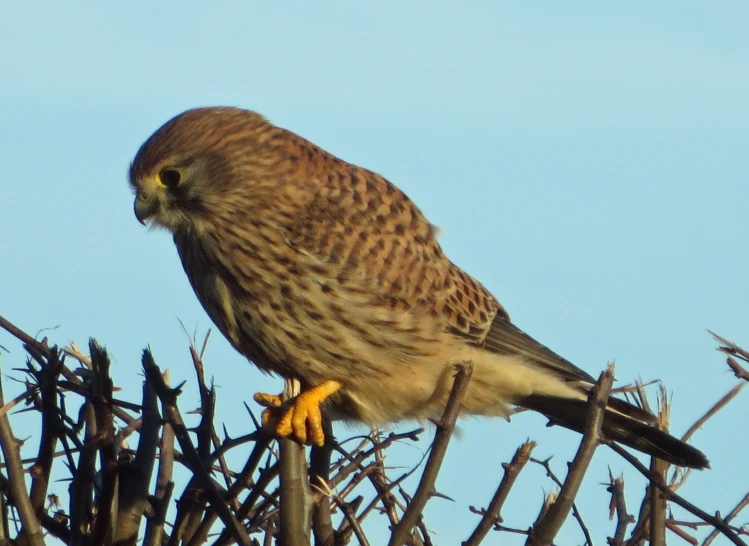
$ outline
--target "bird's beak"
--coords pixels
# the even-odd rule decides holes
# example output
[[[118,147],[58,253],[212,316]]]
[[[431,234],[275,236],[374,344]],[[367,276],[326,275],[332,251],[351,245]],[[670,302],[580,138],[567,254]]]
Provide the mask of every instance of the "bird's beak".
[[[146,220],[155,214],[158,208],[158,202],[150,195],[142,191],[138,191],[134,201],[134,212],[137,219],[140,223],[144,225],[146,224]]]

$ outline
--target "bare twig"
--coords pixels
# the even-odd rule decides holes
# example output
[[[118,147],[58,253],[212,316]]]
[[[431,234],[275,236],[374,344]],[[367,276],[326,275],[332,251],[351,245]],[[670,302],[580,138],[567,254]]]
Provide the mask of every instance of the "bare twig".
[[[118,516],[117,494],[118,482],[117,463],[114,442],[114,428],[112,404],[113,383],[109,373],[110,361],[107,351],[91,338],[89,345],[93,370],[91,400],[97,425],[97,434],[95,438],[93,447],[98,450],[100,457],[100,469],[98,475],[101,484],[98,499],[95,523],[91,535],[92,544],[109,544],[112,539]]]
[[[361,517],[357,517],[356,510],[364,498],[360,496],[350,503],[345,502],[340,496],[334,496],[333,498],[344,514],[345,520],[358,540],[360,546],[369,546],[369,542],[361,526]],[[342,530],[338,532],[341,534]]]
[[[336,445],[335,450],[342,454],[344,458],[332,466],[331,471],[338,471],[329,481],[328,485],[332,488],[336,487],[339,483],[345,479],[353,472],[362,468],[361,464],[369,458],[374,456],[376,460],[381,460],[383,451],[389,447],[394,443],[407,439],[415,442],[418,441],[418,437],[425,429],[420,428],[403,433],[390,433],[386,438],[381,439],[380,432],[376,431],[372,431],[372,436],[367,438],[360,447],[371,441],[373,447],[368,450],[358,449],[356,454],[346,452],[341,445]],[[345,460],[349,463],[344,464]]]
[[[503,521],[500,515],[503,506],[516,479],[520,472],[527,463],[536,444],[535,442],[528,440],[517,449],[510,463],[503,463],[504,475],[487,509],[480,511],[482,517],[476,528],[468,539],[461,544],[464,546],[477,546],[483,541],[494,525]]]
[[[27,543],[31,546],[44,546],[44,541],[39,520],[32,504],[25,484],[23,467],[20,455],[19,442],[13,434],[7,413],[0,417],[0,442],[4,458],[7,465],[10,490],[14,500],[14,504],[19,514]],[[2,391],[2,385],[0,381],[0,406],[4,406],[4,399]]]
[[[668,499],[704,521],[709,523],[718,530],[735,545],[740,546],[747,546],[736,534],[723,519],[710,515],[671,490],[667,483],[659,476],[651,471],[646,467],[635,457],[626,450],[612,441],[608,440],[603,440],[608,446],[633,466],[654,485],[663,492]]]
[[[695,432],[699,429],[711,418],[724,408],[728,403],[734,399],[748,382],[740,381],[736,386],[723,396],[694,423],[682,437],[682,441],[687,442]],[[691,474],[693,469],[674,466],[673,470],[669,483],[670,487],[675,491],[679,489],[686,481]]]
[[[16,407],[19,403],[24,401],[35,394],[36,387],[27,386],[27,390],[4,404],[0,409],[0,416],[4,415]]]
[[[191,546],[199,541],[197,533],[207,506],[207,497],[204,484],[193,474],[192,478],[189,480],[176,504],[177,510],[170,539],[170,546],[176,546],[179,544],[185,544]]]
[[[311,522],[311,494],[309,487],[304,447],[295,440],[289,439],[280,439],[279,444],[280,478],[280,546],[301,546],[309,544],[309,537]],[[284,400],[288,400],[300,394],[300,385],[298,380],[285,380]]]
[[[411,531],[418,521],[429,498],[433,495],[436,479],[443,460],[466,392],[471,378],[473,366],[469,361],[456,366],[457,370],[452,389],[443,415],[438,425],[431,451],[419,484],[412,500],[403,516],[402,520],[396,525],[388,546],[402,546],[411,534]]]
[[[142,361],[145,373],[152,383],[157,394],[162,402],[166,418],[172,426],[176,437],[195,477],[199,482],[206,493],[213,508],[217,513],[226,527],[241,545],[250,545],[250,539],[244,527],[237,519],[227,505],[223,502],[223,498],[215,486],[190,438],[186,427],[176,404],[177,391],[171,389],[166,385],[159,369],[152,357],[151,353],[148,349],[144,351]]]
[[[257,515],[256,506],[257,501],[263,496],[267,495],[266,490],[269,486],[279,475],[279,464],[277,463],[262,470],[259,477],[250,491],[247,497],[240,507],[236,511],[236,516],[239,520],[243,520],[252,514]],[[215,546],[226,546],[231,544],[231,534],[225,529],[215,542]]]
[[[307,482],[304,447],[292,439],[281,439],[279,443],[280,474],[281,478],[280,515],[280,546],[301,546],[309,543],[309,531],[311,500]]]
[[[94,488],[96,453],[91,447],[97,434],[97,425],[93,407],[90,402],[85,402],[81,409],[82,417],[85,423],[84,438],[86,448],[81,450],[77,467],[71,467],[71,473],[75,468],[70,490],[70,519],[71,539],[74,546],[84,544],[89,534],[93,514],[91,505]]]
[[[695,546],[700,542],[680,527],[671,519],[667,519],[664,523],[664,531],[666,528],[683,540]],[[664,535],[664,541],[660,544],[665,544],[665,532]]]
[[[745,381],[749,381],[749,371],[738,363],[733,356],[749,364],[749,352],[739,347],[734,343],[708,330],[711,335],[719,342],[723,344],[723,345],[717,349],[727,355],[727,364],[734,373],[736,377]]]
[[[724,519],[725,522],[728,523],[733,519],[745,508],[749,505],[749,493],[743,497],[743,498],[729,513]],[[702,544],[702,546],[709,546],[717,537],[719,533],[718,529],[714,529],[706,538]]]
[[[174,441],[175,439],[173,427],[170,423],[166,422],[163,425],[161,437],[159,445],[159,464],[157,477],[155,497],[159,499],[163,498],[166,491],[172,481],[174,458]],[[164,384],[168,387],[169,383],[169,374],[168,370],[163,373]]]
[[[666,500],[662,493],[655,487],[651,484],[649,488],[650,506],[649,522],[650,540],[651,546],[665,546],[666,542],[666,517],[667,505]],[[666,390],[664,386],[660,383],[659,388],[658,404],[659,406],[657,426],[660,430],[668,432],[670,418],[670,407]],[[657,475],[665,482],[668,467],[668,463],[655,457],[651,457],[651,472]]]
[[[526,534],[529,536],[536,525],[541,522],[548,513],[549,510],[558,497],[558,492],[544,492],[544,495],[542,504],[538,514],[533,524]]]
[[[579,489],[594,452],[602,438],[601,428],[608,399],[613,381],[613,365],[609,365],[603,373],[589,395],[588,410],[583,439],[559,493],[557,500],[552,504],[548,511],[531,530],[525,545],[544,546],[551,544],[554,538],[571,511],[572,505]]]
[[[314,487],[329,487],[331,458],[336,441],[333,435],[331,422],[327,415],[323,415],[323,429],[325,437],[325,444],[321,447],[314,446],[311,450],[310,457],[310,484]],[[316,546],[333,546],[335,539],[329,499],[327,494],[323,493],[318,496],[313,508],[312,529]]]
[[[228,489],[224,498],[226,504],[230,506],[234,504],[238,496],[243,489],[252,487],[252,490],[264,491],[266,486],[259,483],[252,484],[252,477],[264,454],[269,447],[272,441],[271,435],[261,428],[252,433],[257,438],[250,456],[241,472],[237,476],[230,488]],[[216,512],[212,510],[205,514],[205,517],[196,531],[194,537],[198,544],[202,544],[206,539],[217,518]],[[241,519],[247,512],[240,506],[237,512],[237,517]],[[222,449],[227,445],[226,443],[219,448]]]
[[[665,546],[666,542],[666,517],[667,505],[665,496],[658,488],[651,485],[648,489],[650,511],[649,516],[650,545],[655,546]],[[665,474],[669,463],[654,457],[651,460],[651,471],[654,475],[658,475],[665,483]]]
[[[608,542],[612,546],[621,546],[623,545],[627,527],[629,523],[632,523],[634,518],[628,514],[624,492],[624,480],[623,475],[615,479],[609,468],[610,483],[607,490],[611,493],[612,497],[611,501],[610,520],[616,513],[617,522],[614,537]]]
[[[161,546],[165,541],[165,531],[164,531],[166,520],[167,510],[173,491],[174,483],[170,481],[163,490],[161,496],[153,504],[154,509],[151,517],[147,519],[145,534],[144,535],[143,546]]]
[[[390,520],[391,527],[395,526],[398,520],[395,498],[392,492],[397,487],[418,469],[415,467],[390,483],[386,483],[387,479],[378,461],[375,461],[371,466],[359,473],[369,479],[377,493],[366,508],[360,512],[358,519],[361,523],[381,502],[384,511]],[[348,531],[349,529],[344,531],[341,541],[345,543],[349,536]]]
[[[732,400],[748,383],[743,380],[734,387],[719,400],[700,418],[695,422],[681,438],[682,441],[687,442],[695,432],[701,428],[705,423]]]
[[[196,437],[196,451],[204,467],[210,468],[208,460],[211,454],[212,440],[215,431],[213,422],[215,413],[215,391],[212,384],[209,388],[205,380],[204,367],[195,347],[194,341],[190,339],[189,350],[196,375],[200,400],[200,404],[196,413],[200,414],[200,423],[192,430]],[[181,505],[184,509],[180,512],[181,520],[178,530],[187,546],[196,546],[204,543],[206,538],[200,534],[201,526],[207,511],[204,496],[196,489],[190,496],[180,499]]]
[[[540,465],[545,469],[547,475],[558,487],[562,487],[563,483],[556,475],[551,468],[550,461],[551,463],[551,458],[547,458],[546,460],[539,460],[531,457],[530,462]],[[576,520],[585,538],[587,544],[592,544],[592,539],[586,525],[583,520],[576,503],[572,502],[572,515]]]
[[[33,358],[38,360],[40,355],[46,358],[50,358],[56,349],[50,347],[44,342],[38,341],[1,316],[0,317],[0,327],[24,343],[25,348]],[[85,397],[89,394],[82,380],[72,371],[63,364],[61,372],[68,382],[68,388]],[[134,418],[121,408],[126,407],[135,411],[139,409],[137,406],[120,400],[113,399],[114,406],[113,411],[116,416],[127,423],[130,423]]]
[[[154,546],[161,545],[165,533],[164,529],[168,507],[174,488],[174,484],[172,480],[174,459],[174,432],[170,423],[166,422],[162,425],[159,443],[159,462],[156,481],[156,490],[151,502],[153,509],[153,516],[147,519],[144,540],[144,546]],[[162,375],[165,385],[169,386],[169,370],[167,369]]]
[[[156,452],[159,441],[159,431],[161,427],[161,417],[158,410],[157,396],[150,382],[147,377],[143,387],[143,415],[138,446],[135,458],[130,466],[119,470],[120,480],[119,503],[119,516],[116,522],[116,528],[114,538],[116,544],[124,546],[129,545],[135,546],[142,517],[148,506],[148,490],[151,479]]]
[[[51,356],[51,348],[40,342],[21,330],[6,319],[0,315],[0,328],[5,330],[28,346],[33,347],[37,352],[42,354],[46,357]]]
[[[190,352],[200,388],[200,424],[188,432],[176,404],[179,389],[170,390],[165,381],[160,392],[166,420],[160,421],[151,396],[140,405],[111,396],[117,390],[107,372],[106,353],[92,342],[90,356],[74,345],[63,349],[67,359],[45,339],[34,339],[0,317],[0,327],[20,339],[29,355],[20,382],[22,393],[9,403],[0,402],[0,434],[11,412],[38,412],[41,425],[33,440],[39,440],[38,451],[20,462],[28,466],[31,507],[42,530],[69,545],[84,546],[96,543],[134,545],[142,514],[149,514],[142,542],[147,546],[215,544],[282,544],[287,534],[281,521],[290,521],[302,531],[286,543],[308,545],[310,512],[316,546],[343,546],[351,541],[366,545],[373,513],[385,514],[393,532],[401,530],[408,546],[433,546],[422,511],[426,502],[435,495],[437,472],[452,429],[439,430],[449,419],[444,415],[430,450],[396,480],[390,475],[395,467],[385,466],[386,448],[403,439],[416,440],[419,431],[381,436],[376,431],[335,444],[330,428],[325,429],[326,446],[312,449],[309,467],[305,466],[304,450],[298,446],[292,457],[280,456],[296,465],[282,468],[274,440],[262,429],[236,437],[217,434],[213,411],[215,392],[206,382],[202,359],[205,344],[190,343]],[[636,521],[627,512],[623,479],[610,476],[611,517],[616,514],[616,530],[609,543],[615,546],[664,543],[666,529],[694,545],[696,532],[710,532],[703,545],[709,546],[721,532],[737,545],[749,535],[749,527],[730,523],[749,503],[747,494],[726,518],[691,509],[696,521],[679,521],[668,515],[667,499],[686,507],[674,493],[690,474],[676,467],[669,481],[659,468],[646,469],[650,484]],[[469,508],[481,518],[463,546],[476,546],[494,530],[529,535],[530,531],[503,525],[502,516],[514,478],[523,467],[517,459],[526,446],[528,459],[533,445],[525,444],[504,467],[503,478],[486,509]],[[20,502],[11,481],[0,474],[0,546],[9,540],[31,546]],[[686,432],[685,440],[736,397],[749,379],[749,353],[716,335],[730,368],[741,380]],[[49,477],[55,464],[67,465],[70,473],[70,507],[63,508],[49,491]],[[193,474],[180,497],[174,524],[166,519],[172,496],[174,462]],[[159,430],[162,434],[156,490],[151,498],[141,486],[149,473],[135,470],[154,463]],[[566,498],[562,492],[545,496],[545,504],[533,533],[554,515]],[[239,473],[228,464],[236,447],[254,442],[250,456]],[[648,408],[642,384],[618,389],[641,407]],[[425,470],[412,499],[401,486],[408,475]],[[551,478],[562,488],[572,482],[577,463],[572,464],[565,484],[554,475],[548,463],[529,459],[544,466]],[[10,458],[0,466],[12,478],[25,475]],[[570,507],[589,545],[591,537],[573,501]],[[283,493],[279,483],[301,485],[301,490]],[[137,452],[127,446],[124,438],[139,436]],[[631,541],[624,542],[629,523],[635,523]],[[174,449],[175,428],[183,448],[184,453]],[[611,448],[633,463],[617,444]],[[2,448],[19,445],[7,442],[1,434]],[[113,416],[125,424],[115,429]],[[375,493],[360,494],[370,484]],[[538,536],[529,536],[528,543],[538,543]],[[331,465],[331,452],[341,453]],[[220,525],[219,537],[210,535]]]
[[[194,431],[197,438],[197,444],[196,448],[201,460],[206,461],[210,455],[212,444],[212,436],[214,432],[213,419],[215,412],[215,390],[212,384],[209,388],[205,380],[204,366],[193,343],[190,343],[189,348],[190,353],[197,377],[200,397],[200,407],[199,412],[201,416],[200,422]]]
[[[32,375],[36,376],[39,387],[40,406],[42,421],[42,426],[37,459],[32,466],[29,472],[32,478],[30,498],[37,517],[41,517],[44,513],[44,507],[47,495],[49,480],[59,435],[64,427],[59,414],[57,402],[57,384],[64,361],[57,351],[52,351],[46,365]]]

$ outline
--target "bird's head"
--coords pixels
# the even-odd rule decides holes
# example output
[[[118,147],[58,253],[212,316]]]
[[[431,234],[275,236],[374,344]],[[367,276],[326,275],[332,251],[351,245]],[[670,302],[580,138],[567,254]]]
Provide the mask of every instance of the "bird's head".
[[[140,148],[130,168],[129,179],[135,194],[134,209],[136,217],[141,223],[165,228],[173,232],[188,228],[200,228],[201,223],[208,222],[225,207],[230,205],[237,193],[252,191],[253,172],[267,140],[271,138],[274,127],[261,116],[253,112],[234,108],[216,107],[189,110],[173,118],[157,130]]]

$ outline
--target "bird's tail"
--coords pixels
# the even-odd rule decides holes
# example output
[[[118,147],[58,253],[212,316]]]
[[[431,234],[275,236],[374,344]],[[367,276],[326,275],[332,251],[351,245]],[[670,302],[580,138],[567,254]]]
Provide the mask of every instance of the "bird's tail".
[[[653,420],[652,416],[640,409],[619,399],[611,398],[606,410],[602,427],[602,432],[606,438],[623,444],[642,452],[679,466],[701,469],[709,467],[708,459],[701,451],[642,420]],[[524,399],[519,405],[542,413],[554,423],[579,432],[583,432],[588,411],[587,400],[571,399],[534,394]],[[645,414],[649,417],[644,419]]]

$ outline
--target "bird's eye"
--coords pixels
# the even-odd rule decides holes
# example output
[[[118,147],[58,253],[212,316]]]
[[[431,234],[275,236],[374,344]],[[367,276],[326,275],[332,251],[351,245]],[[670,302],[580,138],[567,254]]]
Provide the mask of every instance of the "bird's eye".
[[[180,182],[182,177],[181,173],[177,170],[170,168],[164,168],[159,174],[159,179],[162,184],[168,188],[173,188],[177,186]]]

